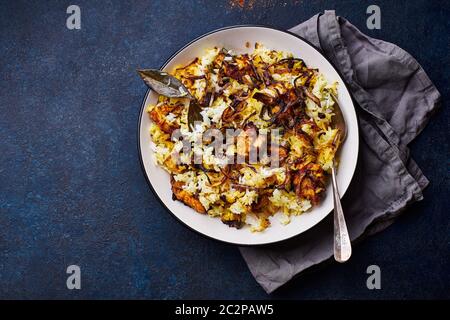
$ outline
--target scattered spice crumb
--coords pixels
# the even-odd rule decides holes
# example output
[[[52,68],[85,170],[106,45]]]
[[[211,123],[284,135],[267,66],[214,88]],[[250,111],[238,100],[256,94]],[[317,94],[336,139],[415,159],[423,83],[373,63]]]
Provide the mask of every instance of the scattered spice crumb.
[[[229,2],[231,7],[233,8],[236,7],[244,8],[245,2],[245,0],[230,0]]]
[[[250,10],[251,10],[257,5],[264,8],[271,7],[275,5],[276,1],[272,0],[229,0],[229,4],[231,8],[235,8],[237,7],[241,9]]]

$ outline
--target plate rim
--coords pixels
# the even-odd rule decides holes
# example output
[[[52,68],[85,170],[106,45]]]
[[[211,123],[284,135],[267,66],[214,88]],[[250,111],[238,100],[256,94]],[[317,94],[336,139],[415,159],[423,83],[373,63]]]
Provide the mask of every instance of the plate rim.
[[[218,239],[203,233],[195,229],[183,221],[174,213],[170,210],[156,192],[150,180],[144,165],[140,137],[142,117],[145,110],[145,103],[149,94],[152,90],[148,87],[147,90],[142,101],[137,124],[137,148],[141,170],[151,191],[163,207],[172,217],[182,225],[191,231],[205,238],[224,244],[242,247],[258,247],[278,244],[295,238],[300,236],[305,232],[313,228],[322,222],[325,218],[329,216],[333,209],[332,209],[312,226],[308,229],[295,235],[284,239],[271,242],[252,244],[244,244]],[[284,30],[273,26],[261,24],[239,24],[235,25],[227,26],[212,30],[194,38],[194,39],[188,42],[169,56],[159,68],[161,70],[175,57],[183,50],[199,40],[205,37],[218,32],[231,29],[251,27],[265,28],[274,30],[289,34],[303,41],[310,46],[328,62],[338,74],[351,98],[354,109],[356,115],[356,110],[353,95],[344,79],[342,73],[338,70],[333,62],[327,57],[313,44],[308,40],[288,30]],[[357,115],[356,117],[356,127],[357,143],[355,147],[357,152],[355,165],[348,185],[345,191],[340,193],[340,197],[343,198],[352,183],[359,160],[359,146],[360,142],[359,131],[359,121]]]

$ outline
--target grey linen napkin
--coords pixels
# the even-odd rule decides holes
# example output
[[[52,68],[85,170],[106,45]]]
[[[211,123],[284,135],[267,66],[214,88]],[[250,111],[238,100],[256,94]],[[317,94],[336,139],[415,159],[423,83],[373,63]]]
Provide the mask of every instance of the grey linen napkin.
[[[410,156],[407,146],[421,131],[440,102],[440,95],[424,71],[415,59],[402,49],[390,43],[368,37],[343,18],[336,16],[334,11],[326,11],[289,30],[310,41],[329,58],[344,78],[354,99],[360,130],[360,151],[357,168],[351,184],[343,199],[343,206],[350,235],[352,240],[380,231],[389,226],[407,205],[423,199],[422,190],[429,184],[427,179]],[[292,240],[269,246],[240,248],[241,253],[258,283],[269,293],[287,282],[300,272],[331,257],[333,253],[333,233],[332,220],[330,216],[316,226]]]

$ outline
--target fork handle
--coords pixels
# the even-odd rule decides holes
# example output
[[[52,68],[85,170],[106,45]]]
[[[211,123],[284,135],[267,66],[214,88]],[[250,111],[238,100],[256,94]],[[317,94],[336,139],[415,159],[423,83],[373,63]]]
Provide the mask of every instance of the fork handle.
[[[336,175],[336,168],[333,162],[332,171],[332,184],[333,188],[334,210],[334,257],[336,261],[341,262],[346,262],[350,258],[352,251],[350,239],[345,220],[341,204],[339,191],[338,189]]]

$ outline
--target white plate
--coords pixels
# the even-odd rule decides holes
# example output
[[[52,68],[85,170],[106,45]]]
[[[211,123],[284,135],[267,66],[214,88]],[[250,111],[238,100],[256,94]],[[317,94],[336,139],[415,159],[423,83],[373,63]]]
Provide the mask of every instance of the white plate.
[[[235,26],[214,31],[200,37],[189,43],[175,54],[163,65],[162,69],[171,72],[175,66],[186,64],[204,53],[204,50],[215,46],[230,49],[237,53],[246,53],[252,51],[254,43],[258,42],[271,49],[292,52],[294,56],[302,58],[309,67],[318,68],[325,76],[329,82],[338,81],[338,97],[348,128],[347,139],[342,147],[338,172],[338,185],[342,196],[347,190],[355,170],[358,156],[358,131],[357,120],[353,103],[349,93],[341,77],[327,59],[309,43],[295,35],[288,32],[275,29],[269,27],[247,25],[249,26]],[[320,205],[301,215],[292,218],[290,224],[284,226],[274,216],[271,226],[261,233],[253,233],[247,228],[237,229],[228,227],[217,218],[212,218],[207,215],[202,215],[180,202],[172,200],[171,186],[168,173],[153,163],[152,156],[153,152],[150,147],[151,138],[149,132],[151,121],[148,115],[144,110],[145,106],[156,101],[158,95],[149,90],[142,105],[139,122],[139,139],[138,143],[143,170],[151,187],[156,195],[168,210],[182,223],[201,234],[214,239],[229,243],[241,245],[258,245],[278,242],[295,236],[313,227],[332,211],[333,207],[331,186],[329,185]],[[247,41],[252,45],[248,49],[245,45]],[[334,231],[330,227],[330,233]]]

